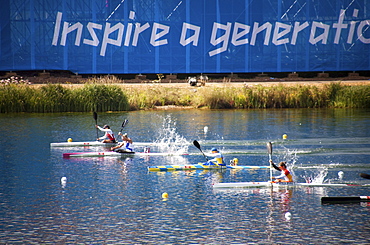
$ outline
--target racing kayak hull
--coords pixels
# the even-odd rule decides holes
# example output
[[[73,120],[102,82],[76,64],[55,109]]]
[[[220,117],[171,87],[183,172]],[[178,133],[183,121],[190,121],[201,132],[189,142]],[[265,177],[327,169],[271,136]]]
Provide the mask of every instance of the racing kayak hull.
[[[226,169],[226,166],[210,165],[205,165],[201,163],[197,164],[181,165],[172,165],[154,166],[149,166],[148,169],[150,171],[169,171],[188,170],[205,170],[218,169],[216,170],[222,169]]]
[[[187,155],[185,154],[175,153],[155,152],[130,152],[120,153],[112,151],[107,151],[109,152],[85,152],[67,153],[63,153],[63,158],[82,157],[115,157],[134,156],[172,156]]]
[[[95,146],[105,146],[109,147],[117,145],[119,143],[103,143],[99,141],[87,141],[85,142],[68,142],[50,143],[51,148],[52,147],[78,147]],[[134,144],[132,145],[139,146],[148,146],[155,145],[155,143],[147,142],[134,142]]]
[[[169,171],[188,170],[207,170],[216,169],[216,170],[229,168],[234,169],[269,169],[269,167],[263,166],[234,166],[226,165],[228,166],[210,165],[206,165],[202,163],[197,163],[199,164],[179,165],[173,165],[153,166],[149,166],[148,169],[150,171]]]
[[[281,183],[261,182],[235,182],[231,183],[219,183],[213,184],[213,188],[266,188],[270,187],[275,188],[279,188],[300,187],[339,187],[360,186],[369,186],[370,188],[370,185],[366,185],[346,184],[341,184],[319,183],[293,183],[295,182],[290,183],[280,182]]]
[[[270,169],[270,167],[268,166],[253,166],[239,165],[237,166],[227,165],[227,168],[234,169]]]

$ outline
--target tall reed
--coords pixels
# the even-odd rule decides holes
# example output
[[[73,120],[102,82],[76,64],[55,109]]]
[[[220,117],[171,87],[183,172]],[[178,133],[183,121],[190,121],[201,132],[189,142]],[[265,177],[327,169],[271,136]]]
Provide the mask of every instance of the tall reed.
[[[33,89],[28,86],[23,85],[19,85],[11,84],[10,85],[0,86],[0,112],[2,113],[15,112],[23,112],[31,110],[28,106],[29,105],[28,100],[33,97],[34,91]]]
[[[201,88],[192,101],[194,107],[199,107],[206,106],[212,109],[231,108],[239,109],[254,108],[321,108],[326,107],[347,108],[370,108],[370,85],[347,86],[336,83],[331,83],[321,87],[306,85],[284,86],[283,85],[265,86],[260,85],[241,88],[230,87],[218,88]]]
[[[286,86],[281,85],[267,86],[262,85],[238,87],[214,87],[208,86],[196,88],[192,87],[172,88],[162,86],[157,84],[137,87],[127,87],[123,85],[103,84],[92,81],[80,87],[68,87],[58,84],[50,84],[38,87],[30,86],[26,84],[14,84],[0,85],[0,113],[19,112],[65,112],[120,111],[150,109],[159,106],[169,105],[182,106],[190,106],[194,108],[206,107],[212,109],[237,109],[260,108],[324,108],[328,107],[345,108],[370,108],[370,85],[349,86],[338,83],[332,83],[321,86],[300,85]]]
[[[148,87],[144,89],[142,88],[123,88],[124,93],[127,95],[131,110],[151,109],[157,106],[173,105],[178,106],[187,106],[191,105],[192,96],[194,92],[191,90],[184,90],[173,88],[162,87],[155,85],[148,85]]]
[[[115,85],[106,85],[100,84],[90,83],[85,85],[81,88],[77,88],[73,90],[74,107],[74,111],[79,111],[83,112],[90,111],[95,111],[99,112],[104,111],[122,111],[129,110],[129,106],[128,101],[126,96],[121,88]]]
[[[0,113],[19,112],[38,112],[42,113],[51,112],[69,112],[114,111],[124,111],[130,109],[126,96],[121,88],[113,85],[91,84],[87,84],[80,88],[71,89],[58,85],[50,84],[36,88],[25,85],[12,85],[0,86]]]

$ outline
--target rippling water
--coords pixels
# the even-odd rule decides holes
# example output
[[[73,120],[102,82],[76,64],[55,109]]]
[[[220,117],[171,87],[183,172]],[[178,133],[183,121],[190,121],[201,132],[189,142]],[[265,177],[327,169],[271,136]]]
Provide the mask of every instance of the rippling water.
[[[330,205],[321,205],[321,196],[349,196],[370,195],[370,187],[328,187],[277,189],[264,188],[244,189],[213,189],[212,184],[217,182],[264,181],[269,180],[269,170],[176,171],[164,172],[148,172],[147,167],[152,165],[191,164],[204,161],[204,156],[190,143],[195,139],[199,141],[204,152],[208,152],[213,147],[217,147],[223,152],[227,162],[237,156],[240,165],[268,165],[266,142],[273,142],[273,161],[278,162],[284,160],[288,162],[298,182],[304,182],[304,177],[321,178],[327,183],[345,183],[368,184],[370,180],[358,177],[359,172],[370,173],[370,130],[369,110],[251,110],[219,111],[215,110],[161,111],[99,114],[98,121],[100,125],[109,123],[116,133],[125,118],[130,120],[124,131],[137,142],[154,142],[171,143],[160,147],[151,146],[151,151],[187,151],[191,155],[181,156],[154,156],[123,158],[114,157],[63,159],[62,153],[81,151],[105,151],[103,147],[50,148],[50,143],[66,141],[70,136],[75,141],[95,140],[96,136],[92,114],[0,114],[0,168],[0,243],[87,244],[309,244],[370,244],[370,202]],[[344,171],[344,178],[339,180],[338,171]],[[161,198],[164,192],[168,192],[168,199]],[[289,135],[287,140],[282,139],[283,134]],[[66,183],[60,180],[66,176]],[[135,149],[141,151],[142,146]]]

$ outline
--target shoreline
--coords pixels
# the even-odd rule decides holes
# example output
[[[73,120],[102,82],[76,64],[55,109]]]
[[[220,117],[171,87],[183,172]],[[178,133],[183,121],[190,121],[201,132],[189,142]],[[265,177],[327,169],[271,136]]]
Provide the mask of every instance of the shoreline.
[[[258,81],[238,82],[232,81],[216,82],[212,81],[201,85],[193,86],[186,82],[178,83],[151,82],[147,83],[126,83],[121,80],[110,77],[92,80],[85,80],[79,83],[28,83],[21,83],[9,81],[9,84],[15,84],[15,86],[2,86],[1,96],[8,99],[0,101],[0,112],[33,112],[98,111],[171,110],[210,109],[251,109],[276,108],[370,108],[370,80],[332,80],[298,81]]]
[[[195,89],[201,87],[251,87],[260,85],[263,86],[276,86],[280,85],[287,86],[294,86],[298,85],[307,86],[322,86],[326,84],[335,83],[339,83],[343,85],[353,86],[368,85],[370,84],[370,79],[368,80],[332,80],[298,81],[268,81],[230,82],[208,82],[203,86],[191,86],[186,82],[181,82],[175,83],[167,82],[159,83],[155,82],[127,83],[123,81],[122,83],[100,83],[98,84],[111,85],[115,85],[130,88],[136,88],[145,87],[150,88],[155,87],[178,88],[188,88]],[[56,83],[66,87],[81,87],[85,85],[85,83]],[[38,87],[46,85],[51,83],[32,83],[31,86]]]

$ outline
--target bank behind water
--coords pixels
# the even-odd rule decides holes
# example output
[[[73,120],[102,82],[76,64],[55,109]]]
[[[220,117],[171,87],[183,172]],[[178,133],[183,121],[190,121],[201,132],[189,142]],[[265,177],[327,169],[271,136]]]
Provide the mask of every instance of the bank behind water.
[[[234,86],[213,86],[209,84],[203,87],[179,86],[162,86],[158,84],[149,84],[138,86],[126,86],[122,84],[104,84],[97,82],[89,82],[79,86],[55,84],[50,84],[34,86],[25,83],[21,84],[11,83],[0,85],[0,113],[25,112],[47,113],[52,112],[86,112],[125,111],[154,109],[161,106],[174,106],[196,108],[223,109],[299,108],[370,108],[370,84],[351,85],[335,82],[319,85],[301,84],[297,83],[289,85],[284,84],[260,85],[262,84]]]

